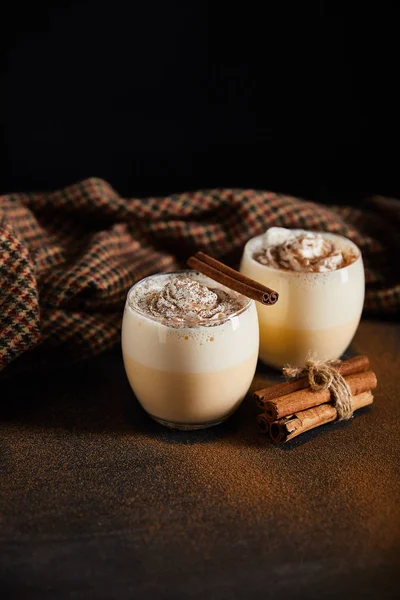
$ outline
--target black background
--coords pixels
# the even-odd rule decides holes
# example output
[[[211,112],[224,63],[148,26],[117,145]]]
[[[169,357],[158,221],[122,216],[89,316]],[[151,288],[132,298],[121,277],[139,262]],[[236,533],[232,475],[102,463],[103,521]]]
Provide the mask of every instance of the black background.
[[[398,65],[398,22],[393,3],[372,3],[371,9],[359,2],[244,2],[235,7],[233,3],[197,1],[168,2],[157,0],[134,2],[81,1],[13,3],[2,19],[1,122],[2,131],[0,192],[57,188],[88,176],[105,177],[122,195],[155,195],[213,186],[263,188],[329,202],[354,202],[371,193],[400,195],[400,185],[397,175],[399,126],[397,89]]]

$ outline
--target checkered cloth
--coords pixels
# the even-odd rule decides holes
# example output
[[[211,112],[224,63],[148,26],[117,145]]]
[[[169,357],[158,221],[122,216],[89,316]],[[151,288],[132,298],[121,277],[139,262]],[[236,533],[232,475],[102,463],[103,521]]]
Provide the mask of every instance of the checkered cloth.
[[[151,273],[181,268],[192,253],[202,250],[236,267],[243,247],[249,238],[262,233],[269,226],[295,227],[339,233],[353,240],[362,249],[366,270],[366,312],[395,314],[400,307],[400,276],[394,260],[399,251],[400,201],[384,198],[374,198],[366,202],[363,210],[347,207],[328,207],[265,191],[220,189],[175,195],[163,198],[123,199],[103,180],[91,178],[60,191],[48,193],[20,193],[0,197],[0,370],[6,368],[4,374],[35,367],[80,359],[98,354],[118,343],[123,309],[127,291],[134,282]]]

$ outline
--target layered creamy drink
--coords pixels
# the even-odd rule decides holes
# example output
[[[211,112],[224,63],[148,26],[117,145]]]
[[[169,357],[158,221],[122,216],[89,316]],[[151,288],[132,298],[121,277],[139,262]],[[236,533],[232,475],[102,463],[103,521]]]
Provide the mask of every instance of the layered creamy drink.
[[[124,313],[122,329],[122,346],[125,369],[133,391],[144,409],[158,422],[171,427],[183,429],[196,429],[217,424],[225,419],[238,408],[248,390],[255,372],[258,354],[259,337],[257,313],[254,302],[194,271],[186,271],[175,273],[153,275],[139,282],[129,291]]]
[[[260,358],[267,364],[279,368],[287,364],[303,366],[308,355],[312,354],[321,360],[338,358],[345,350],[351,341],[359,323],[364,299],[364,272],[361,254],[356,245],[349,240],[336,234],[311,232],[272,227],[265,234],[250,240],[245,246],[240,269],[242,273],[276,290],[279,294],[279,302],[272,307],[257,306],[260,331]]]

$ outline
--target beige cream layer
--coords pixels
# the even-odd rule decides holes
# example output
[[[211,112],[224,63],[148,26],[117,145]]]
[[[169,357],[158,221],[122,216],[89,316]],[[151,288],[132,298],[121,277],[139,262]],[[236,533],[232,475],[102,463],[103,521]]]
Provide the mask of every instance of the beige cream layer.
[[[224,419],[238,408],[249,388],[253,377],[257,361],[257,352],[242,363],[227,369],[208,372],[173,372],[150,368],[132,359],[128,355],[124,359],[125,369],[130,383],[138,400],[149,414],[164,421],[187,424],[210,423]]]

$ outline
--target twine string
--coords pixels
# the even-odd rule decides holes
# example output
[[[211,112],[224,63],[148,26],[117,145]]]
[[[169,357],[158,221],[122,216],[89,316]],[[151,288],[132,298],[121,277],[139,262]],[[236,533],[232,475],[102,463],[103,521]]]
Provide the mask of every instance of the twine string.
[[[308,377],[310,388],[314,391],[329,390],[331,394],[333,404],[337,410],[338,416],[338,420],[346,420],[351,418],[354,410],[351,391],[347,382],[337,369],[333,368],[342,362],[337,360],[319,361],[315,358],[309,357],[306,361],[304,368],[293,367],[288,365],[283,368],[283,373],[287,378],[292,378],[304,375]]]

